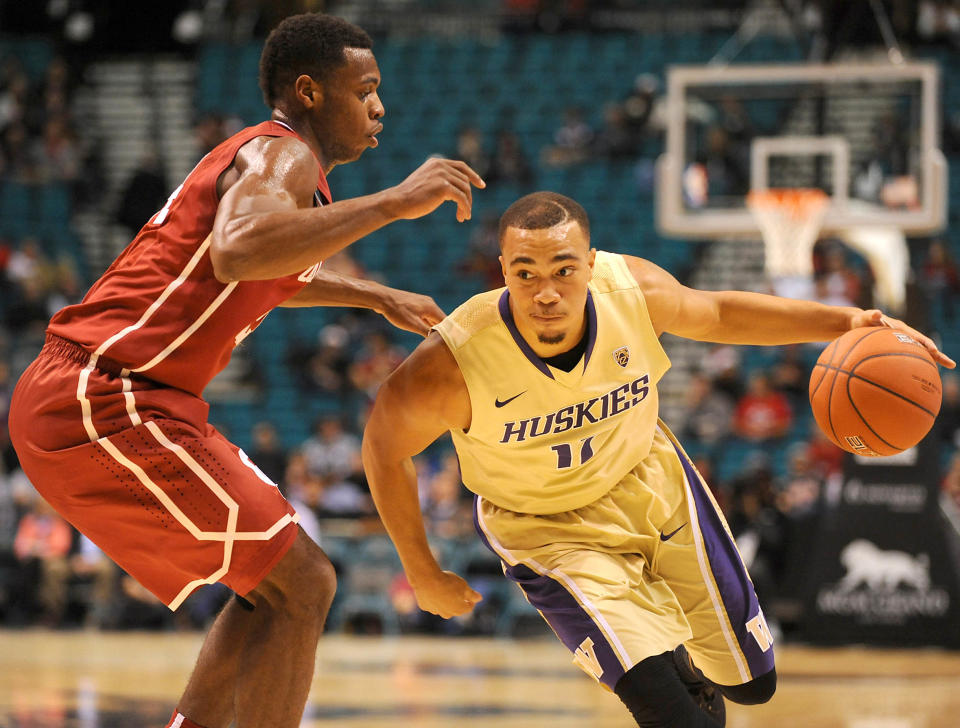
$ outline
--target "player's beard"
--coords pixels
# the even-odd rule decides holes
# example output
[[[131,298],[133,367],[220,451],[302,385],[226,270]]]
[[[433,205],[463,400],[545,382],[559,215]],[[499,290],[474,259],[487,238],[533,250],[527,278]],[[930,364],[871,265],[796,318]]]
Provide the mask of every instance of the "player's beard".
[[[553,334],[538,333],[538,342],[546,344],[553,345],[561,343],[566,338],[566,332],[562,332]]]

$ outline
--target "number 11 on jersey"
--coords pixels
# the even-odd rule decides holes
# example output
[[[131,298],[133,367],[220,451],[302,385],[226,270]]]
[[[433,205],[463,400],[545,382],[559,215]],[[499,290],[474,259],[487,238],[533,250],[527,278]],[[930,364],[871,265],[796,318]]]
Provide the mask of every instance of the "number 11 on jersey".
[[[558,461],[557,468],[562,469],[571,467],[572,463],[572,449],[570,443],[562,443],[562,444],[551,446],[551,449],[556,453]],[[580,449],[579,466],[588,461],[594,454],[592,447],[593,436],[591,436],[580,440]]]

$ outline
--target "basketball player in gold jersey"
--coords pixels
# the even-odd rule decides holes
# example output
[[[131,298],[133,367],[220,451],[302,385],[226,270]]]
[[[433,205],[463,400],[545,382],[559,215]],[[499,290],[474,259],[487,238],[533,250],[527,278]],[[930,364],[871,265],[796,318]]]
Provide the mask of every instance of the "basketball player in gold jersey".
[[[507,288],[476,295],[447,317],[380,389],[364,438],[363,458],[374,499],[422,609],[446,618],[468,612],[480,598],[459,576],[442,570],[430,552],[420,513],[412,457],[449,429],[458,453],[465,485],[475,493],[475,524],[483,542],[501,558],[506,575],[518,584],[574,656],[574,662],[620,697],[641,726],[723,726],[723,695],[741,704],[769,701],[776,687],[772,640],[751,583],[723,517],[690,460],[658,416],[657,383],[670,364],[657,338],[665,332],[703,341],[764,345],[830,340],[850,329],[871,325],[900,327],[925,345],[943,366],[954,366],[928,338],[881,313],[742,292],[708,292],[689,289],[649,261],[590,249],[588,217],[579,203],[557,194],[542,191],[517,200],[500,219],[501,264]]]

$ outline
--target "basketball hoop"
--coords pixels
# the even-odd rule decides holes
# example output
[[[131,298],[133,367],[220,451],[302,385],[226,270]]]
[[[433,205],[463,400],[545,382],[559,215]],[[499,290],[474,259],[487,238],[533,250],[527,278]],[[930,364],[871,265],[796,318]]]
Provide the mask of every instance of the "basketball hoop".
[[[813,274],[812,251],[828,208],[829,196],[821,190],[802,188],[752,190],[747,196],[747,204],[762,233],[766,255],[765,268],[770,278],[793,277],[809,277]]]

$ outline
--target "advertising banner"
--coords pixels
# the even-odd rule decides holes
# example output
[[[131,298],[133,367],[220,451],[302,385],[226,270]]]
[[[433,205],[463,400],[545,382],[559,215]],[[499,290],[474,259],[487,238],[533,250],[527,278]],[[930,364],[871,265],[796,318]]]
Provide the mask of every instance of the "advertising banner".
[[[892,646],[934,645],[960,648],[960,565],[956,562],[955,531],[941,508],[939,493],[939,441],[932,435],[916,447],[893,457],[875,458],[847,455],[842,481],[826,487],[821,497],[821,514],[811,550],[801,639],[822,644],[870,644]]]

